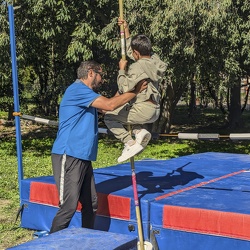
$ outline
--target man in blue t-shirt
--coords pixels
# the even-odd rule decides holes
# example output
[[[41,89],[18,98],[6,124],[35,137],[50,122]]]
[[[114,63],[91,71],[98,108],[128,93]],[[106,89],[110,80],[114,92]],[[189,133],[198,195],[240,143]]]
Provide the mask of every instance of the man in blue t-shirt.
[[[59,195],[59,209],[52,223],[51,233],[67,228],[77,208],[78,200],[82,205],[82,227],[89,228],[94,228],[94,223],[95,215],[97,208],[97,197],[91,161],[96,161],[98,142],[98,122],[97,109],[105,111],[112,111],[128,102],[148,86],[144,81],[136,86],[135,90],[111,98],[107,98],[95,92],[102,83],[102,68],[96,61],[86,61],[81,63],[77,71],[77,75],[78,79],[67,88],[60,104],[59,115],[59,126],[57,134],[52,150],[52,161],[53,173]]]

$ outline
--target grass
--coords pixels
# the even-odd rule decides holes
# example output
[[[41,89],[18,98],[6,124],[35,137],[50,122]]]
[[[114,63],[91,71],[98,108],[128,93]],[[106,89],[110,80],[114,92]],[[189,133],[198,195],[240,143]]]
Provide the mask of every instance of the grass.
[[[27,241],[32,239],[34,231],[22,228],[20,228],[20,218],[15,222],[19,204],[18,178],[15,133],[15,127],[0,125],[1,134],[0,137],[1,141],[0,146],[0,249],[4,249]],[[21,121],[24,178],[52,175],[50,153],[53,142],[56,135],[56,128],[45,126],[47,125],[38,125],[31,122]],[[175,138],[169,138],[163,137],[152,141],[144,151],[140,155],[135,157],[135,160],[148,158],[163,159],[178,157],[190,154],[205,152],[218,152],[239,153],[250,154],[249,141],[235,142],[229,140],[211,141],[195,141],[179,140]],[[249,131],[250,125],[245,122],[246,126],[241,131],[237,130],[234,131],[226,130],[223,124],[223,119],[213,110],[198,111],[192,119],[187,119],[185,110],[180,109],[176,111],[176,115],[172,132],[197,132],[212,133],[216,132],[223,134],[238,132],[245,132]],[[106,136],[101,136],[99,143],[99,148],[97,161],[93,163],[94,168],[99,168],[118,164],[116,160],[121,152],[123,145],[114,138]],[[6,119],[6,114],[0,111],[0,119]],[[245,121],[250,121],[248,112],[244,116]]]

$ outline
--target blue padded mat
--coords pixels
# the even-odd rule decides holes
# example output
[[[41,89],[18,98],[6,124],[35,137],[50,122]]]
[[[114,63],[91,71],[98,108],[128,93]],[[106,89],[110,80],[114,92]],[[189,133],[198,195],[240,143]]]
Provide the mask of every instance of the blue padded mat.
[[[163,230],[161,236],[156,234],[161,249],[166,250],[162,247],[169,239],[169,235],[173,235],[173,230],[162,227],[163,209],[165,205],[181,206],[185,208],[195,208],[225,212],[240,213],[247,216],[250,205],[248,197],[250,193],[250,187],[249,183],[250,177],[250,156],[245,154],[237,154],[206,152],[208,153],[195,154],[167,160],[158,160],[150,159],[135,162],[135,167],[137,182],[138,195],[140,200],[144,234],[145,239],[151,239],[150,227],[152,226],[157,231]],[[129,201],[124,209],[125,213],[129,212],[129,218],[125,219],[109,216],[98,215],[96,221],[96,229],[117,233],[123,233],[135,236],[137,235],[136,218],[131,177],[131,172],[130,163],[126,163],[94,170],[96,185],[98,193],[112,197],[121,198]],[[54,183],[52,176],[47,177],[41,177],[22,180],[22,187],[21,202],[28,205],[23,212],[23,216],[21,225],[24,227],[42,230],[49,230],[52,218],[56,211],[56,207],[33,203],[29,200],[30,196],[30,187],[32,182],[42,182],[50,184]],[[185,237],[190,237],[194,239],[200,240],[197,233],[187,232],[180,232],[175,230],[177,239],[186,242]],[[102,205],[99,202],[100,207],[106,206],[109,210],[121,209],[119,200],[110,204],[107,198]],[[79,215],[71,221],[73,226],[80,226],[79,213],[75,213]],[[213,240],[215,236],[207,235],[203,235],[201,238]],[[232,239],[237,242],[245,242],[241,239]],[[37,213],[39,210],[39,215],[35,217],[31,216]],[[216,236],[219,242],[222,237]],[[42,207],[37,209],[38,205]]]
[[[135,237],[122,234],[110,233],[100,231],[81,228],[69,228],[57,232],[47,236],[39,238],[8,249],[29,250],[55,250],[64,249],[81,250],[85,249],[92,250],[100,250],[98,249],[107,250],[137,250],[137,238]]]

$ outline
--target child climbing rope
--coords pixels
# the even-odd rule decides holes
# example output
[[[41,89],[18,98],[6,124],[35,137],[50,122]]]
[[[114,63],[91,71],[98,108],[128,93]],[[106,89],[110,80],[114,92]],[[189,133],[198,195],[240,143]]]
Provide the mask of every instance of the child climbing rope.
[[[134,61],[126,71],[127,61],[122,59],[119,61],[119,72],[117,80],[118,84],[118,91],[117,95],[130,91],[141,81],[148,81],[148,88],[142,92],[129,102],[117,109],[106,113],[104,119],[106,125],[116,138],[120,140],[125,144],[124,149],[121,155],[118,159],[118,163],[125,161],[144,150],[151,138],[150,132],[143,128],[144,124],[152,123],[158,119],[160,112],[160,107],[159,102],[160,98],[160,94],[158,90],[159,85],[162,80],[166,70],[166,65],[156,54],[152,54],[152,48],[150,39],[145,35],[139,34],[131,38],[130,36],[129,27],[126,21],[119,18],[118,21],[118,25],[124,25],[125,36],[126,40],[127,54]],[[135,136],[135,140],[125,126],[130,124],[132,127],[132,131]]]

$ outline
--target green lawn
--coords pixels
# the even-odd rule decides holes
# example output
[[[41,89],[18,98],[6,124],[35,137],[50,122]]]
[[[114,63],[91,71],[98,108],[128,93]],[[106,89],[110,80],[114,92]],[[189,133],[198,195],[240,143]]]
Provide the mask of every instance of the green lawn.
[[[0,247],[1,250],[32,239],[33,231],[31,230],[20,228],[20,217],[15,224],[16,214],[19,207],[19,202],[18,179],[15,134],[15,127],[0,125],[1,134],[0,153]],[[48,175],[52,175],[50,155],[52,144],[56,134],[56,128],[45,126],[47,125],[34,125],[32,122],[22,121],[22,138],[23,160],[24,178]],[[185,155],[203,152],[219,152],[240,153],[249,154],[249,141],[235,142],[229,140],[211,141],[179,140],[175,138],[169,138],[163,137],[160,139],[152,140],[146,149],[140,155],[135,157],[135,160],[148,158],[163,159],[178,157]],[[93,163],[94,168],[101,168],[117,164],[117,159],[122,150],[122,144],[112,137],[108,136],[101,136],[99,143],[99,149],[97,161]],[[196,117],[193,123],[184,126],[183,122],[186,121],[182,116],[181,109],[179,112],[181,119],[175,122],[174,132],[179,131],[180,132],[191,131],[196,128],[198,132],[204,131],[205,133],[212,132],[217,128],[219,132],[227,132],[221,126],[219,122],[215,124],[216,116],[209,113]],[[201,128],[202,120],[207,122],[206,127]],[[246,132],[248,128],[246,128],[241,132]]]

